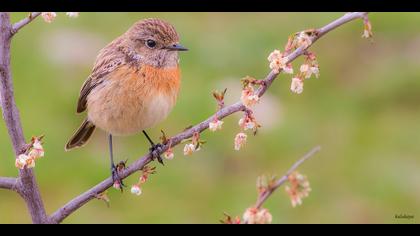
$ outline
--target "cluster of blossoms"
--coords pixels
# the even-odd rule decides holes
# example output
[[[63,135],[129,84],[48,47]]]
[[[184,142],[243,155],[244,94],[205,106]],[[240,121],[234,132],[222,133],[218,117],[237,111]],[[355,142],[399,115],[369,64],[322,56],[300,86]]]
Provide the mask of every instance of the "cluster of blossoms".
[[[232,218],[232,217],[225,213],[225,219],[220,221],[221,223],[228,224],[270,224],[272,221],[272,216],[268,210],[263,208],[255,207],[248,207],[242,216],[243,220],[242,223],[239,217]],[[290,196],[293,208],[294,206],[302,204],[302,198],[307,197],[311,190],[307,178],[295,171],[288,176],[288,180],[291,186],[286,186],[286,191]],[[259,198],[265,195],[268,191],[273,191],[277,188],[278,178],[273,175],[262,175],[257,178],[257,182],[256,184]]]
[[[307,30],[296,33],[289,37],[288,41],[285,47],[285,51],[282,53],[276,49],[269,55],[268,60],[270,63],[269,68],[278,74],[280,69],[285,73],[290,74],[294,74],[293,68],[291,63],[288,63],[288,55],[294,50],[302,46],[306,50],[312,43],[312,37],[317,34],[317,30]],[[319,76],[319,66],[317,62],[314,54],[310,52],[306,52],[307,57],[304,64],[301,64],[300,71],[297,75],[292,78],[291,86],[290,88],[292,92],[299,94],[303,92],[303,84],[304,79],[307,79],[314,75],[318,78]]]
[[[41,141],[43,137],[39,137],[32,137],[30,145],[24,153],[19,155],[16,159],[15,164],[16,167],[20,169],[28,168],[32,168],[35,167],[35,161],[40,158],[44,156],[44,150]]]
[[[312,43],[312,38],[318,35],[318,30],[313,29],[298,32],[290,36],[286,45],[283,53],[276,49],[268,57],[269,65],[270,69],[277,73],[279,73],[281,69],[284,73],[293,74],[293,69],[291,63],[287,63],[289,62],[288,55],[294,50],[302,47],[306,52],[306,59],[304,63],[300,67],[299,73],[292,78],[291,84],[290,88],[293,93],[300,94],[303,92],[304,80],[310,78],[313,74],[317,79],[319,76],[319,66],[314,53],[307,51]],[[373,35],[371,23],[366,16],[364,19],[364,31],[362,37],[365,38],[372,38]]]
[[[255,91],[254,86],[258,85],[259,86],[264,86],[264,80],[257,80],[254,78],[247,76],[242,79],[243,88],[241,96],[241,100],[246,109],[244,112],[244,116],[239,120],[238,124],[242,130],[235,136],[234,143],[234,149],[239,150],[246,144],[247,138],[246,130],[252,130],[255,136],[257,129],[261,127],[256,120],[251,109],[255,105],[259,102],[259,95]]]
[[[256,183],[257,190],[260,196],[266,192],[273,189],[277,181],[277,179],[275,175],[267,176],[269,175],[262,175],[258,177]]]
[[[235,136],[234,144],[234,148],[235,150],[239,150],[246,144],[247,138],[247,134],[244,132],[247,130],[252,130],[254,135],[256,135],[257,131],[261,126],[257,121],[254,116],[252,110],[248,109],[244,112],[244,116],[239,120],[238,124],[240,127],[242,131]]]
[[[280,51],[276,49],[271,53],[270,54],[267,58],[270,63],[269,68],[277,73],[279,73],[281,69],[284,73],[290,74],[293,74],[293,68],[291,63],[288,63],[289,59],[285,54],[286,53],[281,53]]]
[[[201,147],[205,142],[201,140],[200,139],[200,134],[199,132],[195,132],[190,142],[185,145],[183,151],[184,155],[189,156],[193,154],[193,152],[199,151],[201,148]]]
[[[244,116],[239,120],[238,124],[243,131],[250,130],[252,130],[254,134],[254,136],[257,132],[258,128],[262,127],[261,126],[257,121],[254,115],[253,114],[252,110],[248,109],[244,112]]]
[[[315,75],[316,78],[319,78],[319,65],[316,59],[316,55],[315,54],[311,52],[307,52],[304,64],[301,65],[300,70],[301,76],[305,78],[305,79],[309,79],[312,75]]]
[[[249,84],[245,86],[244,87],[241,94],[241,100],[244,105],[248,108],[249,108],[258,103],[259,102],[259,98],[258,94],[255,93],[254,87],[250,84]]]
[[[41,16],[44,20],[45,22],[50,23],[55,19],[57,15],[56,12],[43,12],[42,11]],[[66,12],[66,14],[68,17],[75,18],[79,16],[79,12]]]
[[[296,43],[296,47],[300,47],[303,46],[304,48],[308,48],[312,43],[311,36],[317,31],[311,30],[306,30],[308,31],[303,31],[296,33],[296,38],[295,36]]]
[[[295,76],[292,79],[291,88],[290,88],[292,92],[299,94],[303,92],[303,87],[305,78],[306,79],[308,79],[314,75],[317,78],[319,78],[319,65],[316,59],[316,55],[315,54],[311,52],[307,52],[304,64],[302,64],[300,68],[300,72]]]
[[[133,185],[132,185],[131,189],[131,193],[136,195],[138,196],[142,194],[142,192],[141,185],[145,183],[149,177],[150,174],[154,174],[156,172],[155,169],[157,167],[153,167],[145,166],[142,170],[142,174],[139,179],[137,183]]]
[[[301,31],[289,36],[288,41],[285,47],[285,53],[289,54],[290,53],[294,50],[298,48],[302,47],[306,50],[312,43],[312,37],[316,36],[318,34],[317,30],[313,29],[308,29],[310,30]]]
[[[307,177],[303,175],[296,171],[294,172],[288,176],[288,180],[290,184],[290,186],[286,186],[286,188],[285,189],[289,196],[290,197],[292,206],[294,207],[302,204],[302,198],[306,197],[310,194],[309,193],[311,190],[309,182],[307,179]]]
[[[270,212],[266,209],[259,209],[254,207],[250,207],[244,212],[243,217],[244,222],[248,224],[270,224],[272,221],[272,216]]]
[[[250,109],[259,102],[260,97],[259,96],[255,91],[254,86],[257,85],[263,85],[264,81],[262,80],[258,80],[252,77],[248,76],[247,76],[241,80],[243,86],[240,98],[242,103],[246,108]]]

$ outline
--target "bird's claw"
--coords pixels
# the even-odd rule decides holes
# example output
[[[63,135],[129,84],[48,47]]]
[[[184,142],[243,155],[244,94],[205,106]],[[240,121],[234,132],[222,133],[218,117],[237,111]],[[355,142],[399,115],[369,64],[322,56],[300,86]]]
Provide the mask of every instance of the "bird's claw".
[[[125,185],[120,177],[118,173],[118,171],[117,167],[113,164],[111,168],[112,178],[114,184],[117,183],[117,186],[118,184],[120,191],[121,189],[121,193],[123,191],[123,187],[125,187]]]
[[[161,158],[160,154],[162,151],[163,145],[159,143],[158,144],[152,145],[153,146],[149,149],[152,157],[152,160],[156,160],[157,159],[160,164],[164,165],[162,157]]]

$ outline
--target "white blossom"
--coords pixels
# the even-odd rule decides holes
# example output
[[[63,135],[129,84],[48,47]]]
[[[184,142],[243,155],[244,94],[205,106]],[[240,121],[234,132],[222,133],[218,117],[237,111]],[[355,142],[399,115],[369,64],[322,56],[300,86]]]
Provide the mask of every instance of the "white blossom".
[[[300,78],[296,77],[294,78],[292,78],[291,89],[291,91],[295,93],[300,94],[303,92],[303,82]]]
[[[187,143],[184,147],[184,151],[183,149],[184,155],[192,155],[193,152],[196,151],[195,145],[191,143],[188,144]]]
[[[242,133],[238,133],[235,137],[234,142],[234,148],[235,150],[239,150],[245,145],[247,140],[247,136],[246,134],[241,132]]]
[[[216,119],[218,120],[213,121],[209,123],[209,130],[214,132],[218,130],[221,130],[222,128],[222,126],[224,122],[220,120]]]
[[[57,15],[55,12],[42,12],[41,15],[45,22],[50,23],[54,20]]]
[[[136,195],[138,196],[142,194],[142,191],[139,185],[135,184],[137,185],[133,185],[131,188],[131,193]]]

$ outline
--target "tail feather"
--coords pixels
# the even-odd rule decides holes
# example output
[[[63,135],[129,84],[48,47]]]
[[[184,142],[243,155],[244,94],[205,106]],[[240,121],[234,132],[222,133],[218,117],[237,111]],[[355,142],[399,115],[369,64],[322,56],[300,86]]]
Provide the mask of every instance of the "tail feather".
[[[88,141],[95,129],[95,125],[87,119],[84,120],[84,121],[77,131],[73,135],[68,142],[65,147],[65,150],[68,151],[74,148],[81,147]]]

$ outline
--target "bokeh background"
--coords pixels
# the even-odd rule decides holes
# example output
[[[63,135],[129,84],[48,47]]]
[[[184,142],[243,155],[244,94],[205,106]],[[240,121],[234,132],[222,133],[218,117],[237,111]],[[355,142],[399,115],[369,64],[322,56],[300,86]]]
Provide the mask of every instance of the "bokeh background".
[[[273,213],[273,223],[418,223],[420,215],[420,31],[418,24],[420,17],[419,13],[370,13],[370,19],[373,24],[374,42],[360,38],[364,27],[361,21],[352,22],[332,32],[317,42],[311,49],[318,55],[321,71],[320,78],[307,80],[303,94],[297,95],[290,92],[291,75],[280,75],[257,108],[257,118],[263,126],[257,136],[250,136],[247,145],[240,151],[233,151],[233,138],[239,130],[237,123],[240,115],[226,118],[223,130],[215,133],[204,132],[201,137],[208,141],[202,150],[189,157],[182,156],[182,146],[175,147],[175,160],[166,161],[166,166],[156,165],[158,173],[152,176],[143,188],[143,194],[138,197],[129,193],[129,189],[123,194],[114,189],[107,191],[111,200],[109,209],[102,201],[94,200],[66,219],[63,223],[217,223],[225,212],[240,216],[256,199],[255,180],[260,174],[283,174],[295,160],[315,146],[322,145],[322,151],[298,169],[310,179],[312,191],[301,207],[292,208],[284,187],[274,194],[265,205]],[[97,52],[110,41],[121,34],[137,20],[149,17],[163,18],[174,24],[181,36],[181,43],[191,50],[181,54],[183,77],[181,92],[177,105],[166,121],[149,130],[149,134],[157,140],[161,129],[172,135],[208,117],[217,108],[210,91],[227,88],[227,104],[238,100],[240,92],[240,79],[247,75],[262,79],[269,71],[267,57],[273,49],[283,48],[289,34],[306,29],[322,26],[338,17],[343,13],[81,13],[77,19],[68,18],[64,13],[58,13],[56,20],[50,25],[39,18],[17,34],[12,44],[12,67],[16,98],[27,140],[33,135],[45,134],[46,157],[37,162],[35,170],[48,213],[52,212],[72,198],[109,176],[108,148],[105,133],[97,131],[87,147],[64,153],[64,144],[84,118],[84,114],[76,116],[75,109],[80,87],[89,74]],[[0,223],[29,223],[30,219],[23,201],[13,192],[0,190]],[[115,157],[120,160],[128,158],[130,163],[148,150],[148,144],[142,135],[115,138]],[[0,176],[13,176],[17,175],[11,146],[4,123],[0,121]],[[394,214],[414,214],[414,220],[395,219]],[[27,13],[11,13],[14,22],[24,17]],[[135,183],[139,175],[133,175],[125,181],[129,185]],[[294,63],[295,71],[300,67],[301,59]]]

